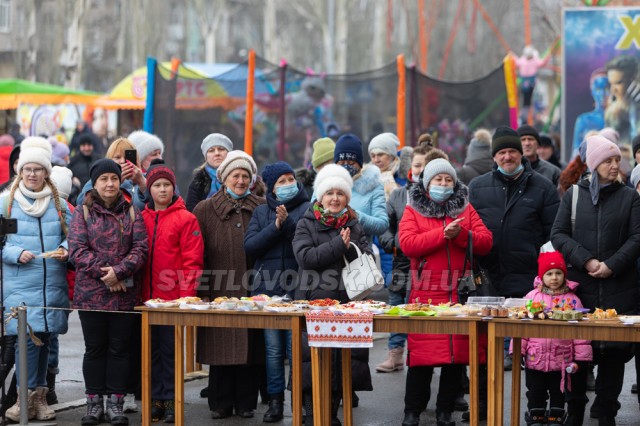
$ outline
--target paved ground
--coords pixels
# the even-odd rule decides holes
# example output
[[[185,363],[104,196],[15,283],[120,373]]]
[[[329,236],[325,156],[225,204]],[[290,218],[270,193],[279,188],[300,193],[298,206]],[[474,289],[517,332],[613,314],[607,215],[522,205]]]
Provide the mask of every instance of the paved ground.
[[[354,410],[355,425],[400,425],[403,417],[403,403],[405,374],[401,372],[386,374],[375,373],[374,368],[386,355],[386,335],[378,335],[370,355],[374,392],[360,392],[360,406]],[[58,382],[58,393],[61,404],[55,407],[58,412],[57,425],[79,425],[84,411],[83,401],[84,393],[81,365],[84,347],[77,313],[72,313],[70,319],[70,332],[61,337],[61,371]],[[208,407],[205,399],[199,398],[199,390],[206,385],[206,378],[190,381],[185,386],[186,402],[186,424],[252,425],[262,424],[262,417],[267,408],[267,405],[259,405],[255,418],[247,420],[234,417],[219,421],[210,420]],[[634,363],[627,363],[627,374],[621,398],[622,407],[617,420],[618,425],[640,425],[640,415],[636,396],[630,393],[631,384],[635,382],[635,372]],[[435,425],[435,405],[432,398],[427,410],[422,416],[422,425]],[[291,425],[290,394],[287,394],[286,418],[279,424]],[[132,426],[141,424],[140,412],[129,416]],[[506,393],[510,392],[511,373],[507,373],[505,377]],[[434,396],[439,378],[435,376],[432,381],[432,393]],[[460,413],[455,413],[454,418],[458,424],[462,424]],[[587,415],[586,425],[597,425],[597,420],[590,420]],[[506,410],[505,419],[509,418],[509,402],[505,401]],[[522,407],[526,406],[523,391]],[[595,394],[589,393],[589,398],[593,399]]]

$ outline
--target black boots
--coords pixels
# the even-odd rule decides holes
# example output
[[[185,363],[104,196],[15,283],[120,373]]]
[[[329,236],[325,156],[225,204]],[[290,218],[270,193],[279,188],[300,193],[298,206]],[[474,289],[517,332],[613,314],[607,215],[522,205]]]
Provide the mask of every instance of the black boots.
[[[546,424],[547,418],[547,413],[545,408],[539,408],[535,409],[531,409],[525,413],[525,419],[527,426],[542,426]]]
[[[436,425],[439,426],[455,426],[455,422],[451,420],[452,413],[447,411],[442,411],[436,410]]]
[[[418,426],[420,421],[420,413],[410,412],[405,412],[405,415],[402,424],[402,426]]]
[[[552,426],[560,426],[565,425],[565,420],[566,422],[567,415],[564,409],[560,408],[551,408],[547,413],[546,424]]]
[[[564,424],[567,426],[582,426],[584,422],[585,407],[585,403],[581,402],[575,402],[571,401],[567,403],[567,417]]]
[[[269,394],[269,407],[263,418],[263,423],[272,423],[277,422],[283,419],[283,412],[284,394]]]
[[[46,395],[47,404],[50,405],[58,404],[58,400],[55,388],[56,374],[48,371],[46,377],[48,391]]]

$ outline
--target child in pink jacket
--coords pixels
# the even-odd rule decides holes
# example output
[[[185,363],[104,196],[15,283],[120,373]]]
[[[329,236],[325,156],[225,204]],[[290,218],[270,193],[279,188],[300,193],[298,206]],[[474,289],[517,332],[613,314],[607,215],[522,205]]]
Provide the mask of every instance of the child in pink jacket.
[[[570,378],[566,369],[571,363],[581,361],[588,362],[592,360],[592,348],[589,340],[578,340],[532,338],[522,338],[521,352],[524,360],[527,391],[528,411],[525,415],[527,425],[543,424],[550,425],[563,425],[566,418],[564,407],[565,403],[565,392],[570,385]],[[574,292],[579,283],[566,280],[567,268],[561,252],[542,252],[538,259],[538,275],[534,281],[534,289],[524,297],[552,308],[555,304],[582,308],[582,303]],[[547,410],[547,398],[549,401],[549,410]]]

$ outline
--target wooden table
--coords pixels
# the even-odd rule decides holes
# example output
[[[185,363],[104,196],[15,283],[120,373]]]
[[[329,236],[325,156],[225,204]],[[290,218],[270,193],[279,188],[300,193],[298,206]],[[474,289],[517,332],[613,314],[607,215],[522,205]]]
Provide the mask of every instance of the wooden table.
[[[480,317],[421,317],[417,316],[407,317],[376,315],[373,320],[375,332],[411,333],[426,334],[457,334],[469,336],[470,378],[470,425],[475,426],[479,425],[479,384],[477,380],[479,376],[479,335],[486,327]],[[314,426],[324,426],[331,423],[331,348],[323,348],[311,347],[312,365],[312,375],[314,407]],[[342,351],[343,413],[345,426],[353,425],[351,402],[352,393],[351,386],[351,350],[346,348]]]
[[[135,311],[142,311],[142,425],[147,426],[151,425],[151,325],[158,325],[174,326],[175,332],[175,425],[184,426],[184,326],[232,328],[271,329],[292,330],[292,387],[293,425],[302,425],[302,370],[301,339],[302,331],[305,326],[305,318],[303,313],[278,313],[263,311],[252,311],[248,312],[217,310],[207,310],[163,309],[143,307],[136,307]]]
[[[488,322],[488,424],[499,426],[503,424],[504,386],[504,337],[513,337],[513,355],[511,409],[510,425],[520,424],[521,351],[521,338],[549,338],[633,342],[640,342],[640,326],[623,325],[618,319],[598,321],[594,320],[584,320],[577,323],[571,323],[566,321],[537,320],[493,319]]]

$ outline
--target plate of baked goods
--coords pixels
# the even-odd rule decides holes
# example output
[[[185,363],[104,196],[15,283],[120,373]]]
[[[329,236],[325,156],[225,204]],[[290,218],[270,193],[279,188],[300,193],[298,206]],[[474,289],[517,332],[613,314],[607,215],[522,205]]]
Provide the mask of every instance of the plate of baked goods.
[[[271,303],[264,306],[264,311],[277,312],[282,312],[280,313],[289,312],[293,312],[301,310],[299,307],[290,303],[280,302],[274,302],[276,303]]]
[[[174,300],[170,300],[170,301],[158,298],[154,298],[156,299],[151,299],[144,302],[145,305],[152,308],[176,308],[180,306],[180,302]]]

